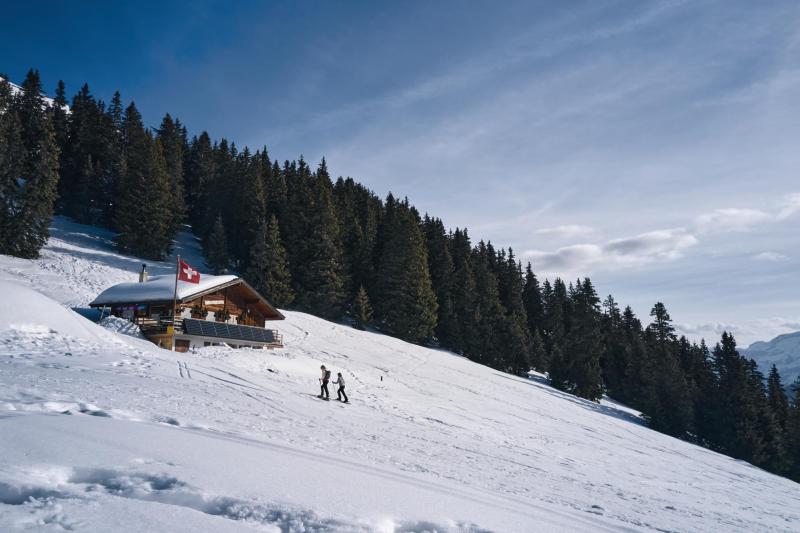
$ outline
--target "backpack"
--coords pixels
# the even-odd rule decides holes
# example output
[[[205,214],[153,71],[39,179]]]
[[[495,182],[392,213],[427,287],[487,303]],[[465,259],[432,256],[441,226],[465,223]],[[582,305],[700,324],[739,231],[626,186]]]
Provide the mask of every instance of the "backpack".
[[[330,370],[326,370],[325,375],[325,380],[330,380],[331,375],[331,371]]]

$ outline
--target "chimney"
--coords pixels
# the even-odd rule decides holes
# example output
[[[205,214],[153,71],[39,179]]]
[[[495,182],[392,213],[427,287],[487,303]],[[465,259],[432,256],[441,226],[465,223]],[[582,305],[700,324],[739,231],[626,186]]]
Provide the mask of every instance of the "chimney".
[[[139,275],[139,282],[142,283],[147,282],[149,276],[147,271],[146,270],[146,264],[142,264],[142,269]]]

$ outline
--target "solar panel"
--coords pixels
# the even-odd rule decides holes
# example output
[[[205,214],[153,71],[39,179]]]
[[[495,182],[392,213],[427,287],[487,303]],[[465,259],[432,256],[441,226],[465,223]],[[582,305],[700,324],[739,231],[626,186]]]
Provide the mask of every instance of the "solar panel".
[[[241,340],[268,343],[276,343],[275,331],[257,327],[236,325],[197,319],[187,319],[183,320],[183,327],[186,334],[199,336],[220,338],[224,339]]]

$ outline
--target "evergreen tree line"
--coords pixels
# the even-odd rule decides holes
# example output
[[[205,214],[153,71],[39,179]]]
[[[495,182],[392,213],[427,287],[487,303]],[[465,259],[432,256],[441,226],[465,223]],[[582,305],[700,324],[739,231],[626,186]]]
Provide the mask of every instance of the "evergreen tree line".
[[[602,302],[588,277],[569,284],[560,279],[539,281],[529,264],[524,268],[511,249],[497,249],[489,242],[472,243],[466,227],[448,231],[440,219],[420,214],[408,200],[389,196],[384,200],[351,178],[332,180],[324,158],[314,169],[303,159],[281,162],[271,159],[265,147],[252,153],[223,138],[215,142],[207,132],[188,138],[186,127],[167,113],[157,130],[146,129],[133,102],[124,107],[118,92],[109,105],[94,98],[86,85],[74,96],[67,114],[64,86],[59,82],[52,107],[44,103],[37,72],[31,72],[17,97],[7,85],[0,86],[0,191],[3,252],[32,258],[45,241],[53,209],[80,222],[106,226],[117,232],[117,245],[126,252],[156,260],[165,257],[181,224],[188,223],[202,240],[208,267],[216,274],[234,269],[278,306],[305,311],[331,319],[347,319],[360,329],[368,326],[412,342],[438,345],[498,370],[524,376],[532,368],[546,373],[554,387],[596,402],[605,393],[640,410],[654,429],[695,442],[800,481],[800,391],[789,401],[774,367],[765,383],[754,362],[739,355],[733,337],[726,333],[712,350],[677,336],[666,308],[659,302],[651,310],[651,322],[645,327],[628,307],[621,311],[611,295]]]

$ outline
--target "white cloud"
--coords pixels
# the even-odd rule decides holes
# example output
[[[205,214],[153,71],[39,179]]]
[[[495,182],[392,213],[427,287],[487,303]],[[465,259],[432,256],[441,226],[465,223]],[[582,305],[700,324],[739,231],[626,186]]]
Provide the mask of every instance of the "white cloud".
[[[573,274],[584,275],[596,270],[611,270],[629,267],[637,267],[658,261],[669,261],[682,257],[685,250],[699,244],[698,236],[743,231],[762,224],[779,223],[800,211],[800,194],[794,193],[785,196],[772,213],[750,208],[721,208],[695,217],[692,226],[652,231],[629,237],[619,238],[600,243],[583,243],[560,247],[553,251],[530,250],[523,254],[533,263],[535,268],[544,273],[562,275]],[[563,225],[537,230],[536,234],[548,236],[565,237],[586,236],[595,232],[593,228],[580,225]],[[784,254],[773,251],[766,251],[752,255],[753,260],[777,262],[788,258]]]
[[[570,225],[563,225],[552,227],[538,229],[535,233],[538,235],[548,236],[564,238],[569,238],[583,236],[587,236],[593,234],[595,230],[591,227],[583,225],[572,224]]]
[[[709,213],[702,214],[695,219],[695,226],[700,233],[711,233],[746,230],[754,226],[771,221],[773,217],[762,211],[754,209],[744,208],[722,208]]]
[[[800,193],[793,193],[786,196],[783,202],[780,210],[777,215],[777,218],[782,220],[790,217],[799,211],[800,211]]]
[[[782,334],[789,333],[800,330],[800,317],[787,317],[776,316],[765,318],[757,318],[735,323],[712,322],[704,323],[675,323],[677,333],[696,341],[704,338],[709,346],[713,346],[718,341],[721,334],[725,331],[734,335],[740,348],[744,348],[753,342],[760,341],[768,341]]]
[[[787,259],[786,255],[780,253],[769,251],[754,254],[753,259],[760,261],[769,261],[773,262],[780,261]]]
[[[699,215],[695,220],[695,228],[700,233],[717,233],[733,231],[744,231],[759,225],[780,222],[791,217],[800,210],[800,193],[792,193],[787,195],[779,202],[774,211],[766,212],[758,209],[746,208],[727,208],[717,209],[712,212]]]
[[[636,267],[659,260],[673,260],[681,257],[684,250],[698,244],[697,239],[683,228],[677,228],[643,233],[635,236],[611,240],[599,245],[595,244],[578,244],[559,248],[553,252],[529,251],[523,254],[533,262],[535,268],[546,273],[585,273],[598,269],[608,270],[623,267]]]

